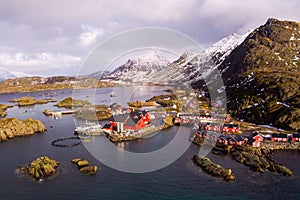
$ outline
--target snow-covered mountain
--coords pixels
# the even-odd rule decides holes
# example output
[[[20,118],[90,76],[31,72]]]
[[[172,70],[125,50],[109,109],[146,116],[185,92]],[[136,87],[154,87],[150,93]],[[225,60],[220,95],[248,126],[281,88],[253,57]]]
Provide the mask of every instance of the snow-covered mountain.
[[[8,79],[19,78],[24,77],[28,77],[33,76],[28,74],[27,74],[23,72],[13,71],[11,71],[3,67],[0,67],[0,81],[2,81]]]
[[[210,47],[200,52],[187,52],[180,57],[179,59],[172,63],[176,69],[176,67],[180,69],[176,80],[183,80],[191,82],[194,82],[207,76],[219,66],[232,51],[239,45],[243,42],[250,32],[245,33],[247,34],[241,35],[233,34],[227,37],[222,39]]]
[[[210,47],[200,52],[186,52],[175,61],[171,62],[165,57],[154,53],[143,57],[144,58],[130,59],[124,64],[117,68],[112,72],[105,76],[104,79],[107,79],[121,83],[143,83],[166,84],[181,82],[188,83],[194,82],[202,78],[218,67],[232,51],[234,49],[243,42],[250,32],[242,35],[233,34],[219,41]]]
[[[105,79],[108,79],[116,81],[125,82],[149,82],[147,81],[152,79],[150,77],[156,76],[158,71],[159,72],[164,71],[164,68],[170,64],[170,61],[165,57],[154,52],[155,53],[151,53],[147,54],[135,59],[130,59],[124,64],[115,69],[114,71],[105,76]]]

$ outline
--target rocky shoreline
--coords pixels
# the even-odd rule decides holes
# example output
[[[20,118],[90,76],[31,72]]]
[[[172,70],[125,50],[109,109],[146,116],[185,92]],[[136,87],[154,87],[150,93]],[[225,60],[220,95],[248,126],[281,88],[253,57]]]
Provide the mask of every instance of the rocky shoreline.
[[[243,164],[253,171],[258,172],[264,173],[265,171],[269,171],[273,172],[278,173],[285,176],[292,176],[293,174],[290,169],[289,169],[283,165],[273,160],[272,155],[272,151],[269,149],[263,148],[251,147],[250,145],[244,146],[235,146],[231,152],[231,157],[236,161]]]
[[[6,110],[9,108],[12,108],[13,106],[14,105],[0,104],[0,117],[5,117],[7,114]]]
[[[26,120],[20,120],[16,118],[2,118],[4,119],[0,119],[0,142],[17,137],[31,135],[37,133],[41,133],[45,131],[46,131],[45,125],[40,121],[39,120],[35,120],[31,118],[27,118]]]
[[[280,174],[286,176],[291,176],[293,175],[292,171],[283,165],[284,164],[279,163],[272,158],[273,153],[274,153],[273,149],[267,147],[269,146],[257,147],[253,147],[250,145],[246,145],[238,146],[230,145],[218,144],[214,141],[205,140],[199,137],[195,137],[192,142],[199,146],[208,145],[212,146],[214,154],[223,154],[228,155],[235,161],[243,164],[247,167],[252,171],[263,173],[268,171]]]
[[[300,142],[277,142],[265,141],[261,143],[261,148],[273,150],[300,150]]]

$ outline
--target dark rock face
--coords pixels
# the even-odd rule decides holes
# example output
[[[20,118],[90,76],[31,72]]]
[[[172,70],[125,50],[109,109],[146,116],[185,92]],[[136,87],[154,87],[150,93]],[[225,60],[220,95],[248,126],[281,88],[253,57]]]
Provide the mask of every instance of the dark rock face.
[[[271,124],[285,129],[294,130],[300,130],[300,62],[300,24],[295,22],[285,21],[281,21],[274,19],[269,19],[266,24],[256,29],[246,38],[244,42],[231,52],[231,53],[219,67],[222,74],[226,89],[230,114],[239,119],[244,119],[250,122],[262,124]]]

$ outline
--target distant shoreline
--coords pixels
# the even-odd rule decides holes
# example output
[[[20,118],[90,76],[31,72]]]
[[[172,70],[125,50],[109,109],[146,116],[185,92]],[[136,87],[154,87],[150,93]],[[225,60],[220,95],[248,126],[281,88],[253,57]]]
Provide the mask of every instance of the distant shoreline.
[[[3,90],[1,87],[0,94],[20,94],[24,93],[39,92],[53,91],[58,90],[72,89],[75,87],[71,86],[70,87],[58,88],[42,88],[27,90],[26,89],[22,91],[14,90],[16,91],[3,91]]]

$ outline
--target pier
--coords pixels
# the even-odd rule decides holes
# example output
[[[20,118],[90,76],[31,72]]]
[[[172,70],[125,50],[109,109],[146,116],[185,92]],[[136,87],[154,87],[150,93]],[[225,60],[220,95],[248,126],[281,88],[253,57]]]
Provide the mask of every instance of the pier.
[[[52,116],[56,119],[60,118],[62,115],[73,114],[74,114],[78,111],[76,110],[72,110],[58,111],[44,110],[43,113],[48,116]]]

